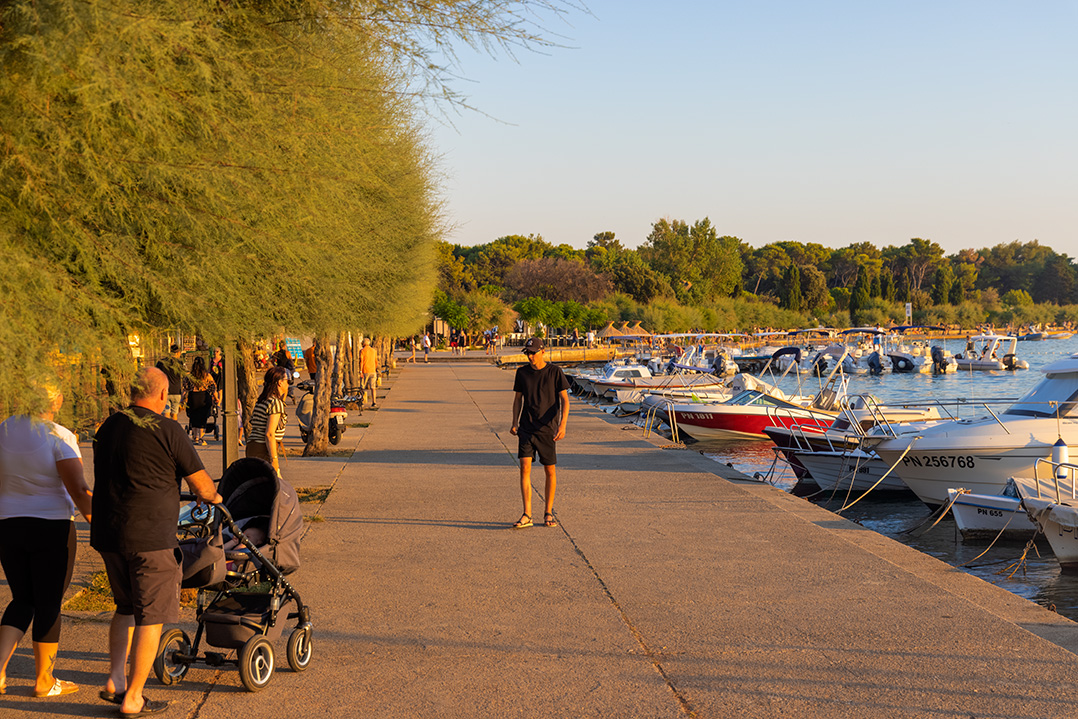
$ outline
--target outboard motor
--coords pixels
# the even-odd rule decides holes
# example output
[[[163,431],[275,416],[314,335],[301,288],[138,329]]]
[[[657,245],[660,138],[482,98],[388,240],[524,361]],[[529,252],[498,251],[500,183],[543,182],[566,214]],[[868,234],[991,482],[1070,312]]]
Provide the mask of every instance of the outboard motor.
[[[872,352],[866,359],[866,363],[870,371],[870,374],[875,376],[882,375],[883,371],[883,368],[879,352]]]
[[[931,346],[931,357],[933,364],[933,370],[937,373],[946,373],[946,357],[943,348],[937,345]]]
[[[1016,370],[1016,357],[1013,353],[1009,353],[1004,356],[1002,362],[1005,370]]]

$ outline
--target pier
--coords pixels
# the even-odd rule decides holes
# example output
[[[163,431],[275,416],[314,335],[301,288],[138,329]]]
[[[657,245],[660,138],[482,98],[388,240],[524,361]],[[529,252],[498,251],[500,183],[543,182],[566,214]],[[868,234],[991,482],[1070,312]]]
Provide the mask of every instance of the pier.
[[[558,446],[557,528],[509,529],[521,512],[510,412],[513,373],[479,361],[423,364],[401,366],[380,393],[379,409],[348,418],[370,426],[349,428],[332,458],[288,457],[281,470],[293,486],[331,488],[325,502],[303,505],[309,517],[300,570],[291,578],[313,610],[314,654],[309,670],[294,675],[284,662],[284,640],[277,641],[277,672],[264,692],[246,694],[234,669],[193,666],[182,683],[165,687],[150,678],[146,695],[174,702],[167,717],[299,716],[436,717],[1074,717],[1073,681],[1078,675],[1078,624],[815,506],[689,451],[573,400],[566,438]],[[107,614],[66,612],[57,675],[83,685],[77,694],[39,701],[29,697],[33,663],[27,641],[15,653],[0,711],[4,717],[109,716],[115,711],[96,697],[107,670]],[[84,542],[76,575],[84,579],[98,558]],[[533,505],[541,515],[543,473],[535,467]],[[294,418],[289,417],[289,448],[300,447]],[[219,452],[204,455],[212,473],[219,465]],[[193,633],[193,610],[187,610],[182,627]]]

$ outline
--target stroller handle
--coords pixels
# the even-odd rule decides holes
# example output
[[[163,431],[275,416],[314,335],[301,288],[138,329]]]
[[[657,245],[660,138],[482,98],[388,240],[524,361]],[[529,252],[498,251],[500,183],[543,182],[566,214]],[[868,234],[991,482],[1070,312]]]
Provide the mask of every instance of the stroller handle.
[[[229,523],[233,523],[233,518],[223,503],[208,503],[201,499],[193,493],[189,492],[180,492],[180,500],[186,502],[198,502],[202,504],[208,504],[221,512],[223,516],[227,519]]]

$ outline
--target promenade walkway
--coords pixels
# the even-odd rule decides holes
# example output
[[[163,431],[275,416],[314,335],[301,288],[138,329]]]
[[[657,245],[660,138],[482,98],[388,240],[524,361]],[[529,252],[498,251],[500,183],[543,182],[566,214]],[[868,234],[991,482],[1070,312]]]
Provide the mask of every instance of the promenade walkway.
[[[293,580],[314,610],[315,654],[308,672],[293,675],[284,664],[281,640],[278,672],[265,692],[246,694],[234,669],[193,668],[182,684],[164,688],[151,679],[148,695],[175,703],[166,716],[208,718],[245,716],[482,717],[1072,717],[1077,714],[1071,684],[1078,677],[1077,624],[772,487],[717,476],[732,472],[690,451],[663,451],[622,422],[574,401],[567,437],[559,447],[558,528],[507,529],[520,513],[514,454],[516,439],[508,434],[512,373],[475,362],[406,366],[393,380],[376,410],[358,418],[370,427],[349,429],[339,449],[356,449],[352,456],[286,460],[282,471],[295,486],[333,486],[324,505],[303,505],[314,516],[303,544],[304,565]],[[0,717],[107,716],[115,711],[95,697],[107,667],[105,616],[74,615],[65,624],[58,675],[85,685],[79,694],[35,701],[26,689],[33,665],[28,646],[13,659],[9,695],[0,698]],[[542,472],[536,468],[533,485],[542,491]],[[94,564],[87,547],[81,568]]]

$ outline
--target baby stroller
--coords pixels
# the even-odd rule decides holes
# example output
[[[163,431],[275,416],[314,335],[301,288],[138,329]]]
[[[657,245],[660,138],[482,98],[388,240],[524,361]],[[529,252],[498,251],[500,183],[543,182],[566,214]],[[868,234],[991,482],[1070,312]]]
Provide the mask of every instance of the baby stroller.
[[[175,627],[163,633],[154,665],[155,676],[167,686],[181,681],[194,662],[212,667],[237,664],[243,684],[248,691],[259,691],[269,683],[275,667],[273,640],[280,638],[285,621],[296,620],[287,642],[287,662],[293,671],[302,672],[309,666],[312,654],[312,628],[309,608],[285,577],[299,568],[299,542],[304,526],[296,492],[280,479],[266,461],[247,457],[230,465],[217,487],[224,501],[211,507],[186,506],[181,514],[178,530],[183,561],[183,588],[199,588],[196,609],[197,628],[192,643],[185,631]],[[237,652],[234,659],[227,652],[206,651],[200,658],[199,647],[204,638],[208,646]],[[295,602],[295,610],[282,614],[290,602]],[[184,500],[194,500],[193,495],[184,495]]]

